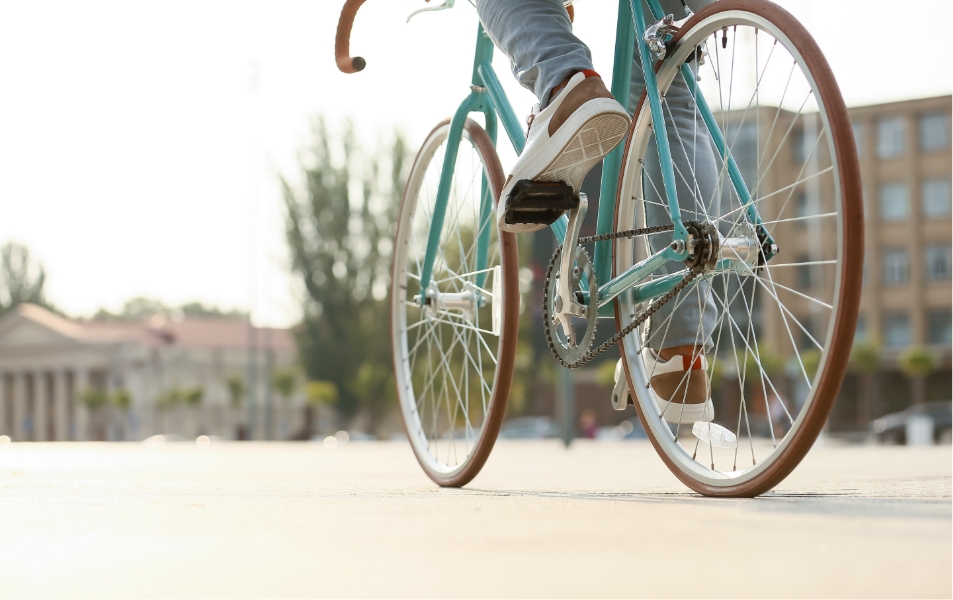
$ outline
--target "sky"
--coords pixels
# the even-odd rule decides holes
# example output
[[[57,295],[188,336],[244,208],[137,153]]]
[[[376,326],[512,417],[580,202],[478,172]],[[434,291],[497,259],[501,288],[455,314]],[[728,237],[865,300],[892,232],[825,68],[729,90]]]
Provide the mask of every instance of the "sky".
[[[175,304],[193,301],[250,311],[260,326],[290,326],[300,318],[302,288],[289,273],[278,174],[297,182],[297,157],[307,142],[314,117],[323,114],[337,131],[350,118],[368,152],[385,144],[397,127],[415,148],[438,121],[451,114],[468,92],[477,13],[466,0],[458,0],[454,10],[421,14],[405,25],[406,15],[426,4],[419,0],[370,0],[359,13],[351,40],[353,53],[367,59],[367,69],[355,75],[339,74],[333,62],[333,40],[341,1],[106,1],[0,1],[0,245],[12,241],[26,245],[47,269],[47,298],[70,316],[89,316],[100,308],[117,310],[130,298],[143,295]],[[950,64],[951,6],[950,0],[919,0],[914,4],[871,0],[781,0],[781,4],[808,27],[829,60],[849,106],[947,94],[953,89]],[[595,66],[607,79],[611,73],[616,1],[578,0],[575,33],[590,45]],[[527,114],[535,98],[511,79],[506,58],[497,51],[494,63],[518,115]],[[500,153],[505,171],[516,156],[504,146]],[[917,14],[902,15],[899,5],[915,5]],[[897,23],[918,24],[900,30]]]

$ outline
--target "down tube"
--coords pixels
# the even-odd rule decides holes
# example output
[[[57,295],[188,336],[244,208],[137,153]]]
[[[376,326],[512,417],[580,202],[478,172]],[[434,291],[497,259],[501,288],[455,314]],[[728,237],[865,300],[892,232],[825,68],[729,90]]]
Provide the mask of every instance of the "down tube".
[[[478,272],[476,278],[476,287],[484,288],[488,273],[480,271],[487,269],[491,230],[491,222],[494,212],[495,195],[492,190],[486,172],[481,175],[481,198],[479,224],[477,230],[479,232],[477,240],[477,255],[474,270]],[[486,128],[487,133],[495,148],[497,124],[496,115],[491,106],[483,110],[485,116]]]

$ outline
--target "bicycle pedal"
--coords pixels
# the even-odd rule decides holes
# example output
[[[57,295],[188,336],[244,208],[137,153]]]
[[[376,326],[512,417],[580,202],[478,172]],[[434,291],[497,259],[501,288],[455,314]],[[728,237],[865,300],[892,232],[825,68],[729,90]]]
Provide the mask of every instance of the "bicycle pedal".
[[[572,187],[562,182],[549,182],[521,180],[515,184],[506,200],[506,209],[504,217],[505,224],[535,224],[550,225],[560,218],[564,212],[578,208],[580,201],[579,196],[575,193]]]

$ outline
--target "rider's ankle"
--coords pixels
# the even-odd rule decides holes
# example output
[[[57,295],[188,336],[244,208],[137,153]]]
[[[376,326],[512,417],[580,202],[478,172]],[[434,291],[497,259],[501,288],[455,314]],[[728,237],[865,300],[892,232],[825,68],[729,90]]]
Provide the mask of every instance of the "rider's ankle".
[[[685,345],[675,346],[659,350],[659,356],[664,360],[668,361],[673,357],[678,355],[685,356],[696,356],[705,354],[703,346]]]

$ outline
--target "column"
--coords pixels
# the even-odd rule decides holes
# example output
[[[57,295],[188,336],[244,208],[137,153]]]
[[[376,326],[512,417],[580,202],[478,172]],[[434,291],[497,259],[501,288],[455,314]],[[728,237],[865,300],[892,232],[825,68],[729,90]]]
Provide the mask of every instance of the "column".
[[[26,377],[24,371],[17,371],[12,374],[13,379],[12,384],[12,400],[13,434],[11,437],[16,441],[26,441],[28,436],[25,426],[27,418]]]
[[[73,392],[73,403],[75,419],[75,426],[74,439],[77,441],[85,441],[88,439],[89,417],[88,410],[82,399],[84,391],[89,387],[88,369],[81,367],[75,370]]]
[[[37,370],[33,372],[33,441],[42,442],[48,441],[49,437],[49,418],[48,414],[49,400],[49,389],[45,371]]]
[[[6,373],[0,371],[0,435],[5,435],[10,436],[12,432],[9,428],[8,422],[9,416],[9,412],[7,408],[8,398],[6,391]]]
[[[56,441],[67,441],[70,439],[69,430],[69,415],[68,404],[67,375],[65,370],[58,369],[53,372],[53,402],[54,424],[54,432],[52,439]]]

